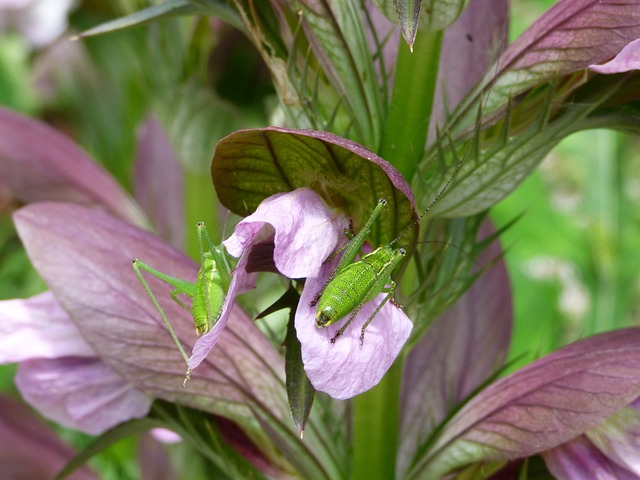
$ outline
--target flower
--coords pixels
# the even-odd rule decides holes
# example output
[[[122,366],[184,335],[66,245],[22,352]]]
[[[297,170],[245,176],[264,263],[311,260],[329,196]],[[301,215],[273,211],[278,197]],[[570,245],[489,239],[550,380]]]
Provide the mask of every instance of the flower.
[[[300,188],[289,193],[273,195],[262,202],[256,211],[238,224],[232,236],[224,243],[229,253],[240,258],[221,318],[212,330],[197,341],[189,365],[192,370],[211,351],[227,321],[226,311],[237,291],[236,285],[244,281],[248,274],[246,269],[251,268],[249,256],[260,245],[273,242],[273,262],[278,272],[291,279],[307,278],[295,316],[296,333],[301,344],[304,367],[309,379],[316,389],[339,399],[350,398],[375,386],[391,365],[409,336],[413,324],[401,310],[389,302],[378,313],[367,329],[364,341],[359,341],[362,326],[383,299],[384,293],[365,305],[341,338],[334,343],[330,341],[347,319],[325,328],[317,328],[315,321],[315,308],[309,304],[326,282],[338,261],[325,261],[344,241],[343,229],[349,224],[344,216],[330,212],[318,194],[307,188]]]
[[[317,328],[315,322],[316,309],[309,304],[323,286],[337,263],[334,261],[324,265],[318,274],[307,279],[295,317],[296,331],[302,347],[302,359],[307,375],[316,389],[339,399],[348,399],[373,387],[380,381],[395,359],[408,339],[413,326],[412,322],[400,308],[390,302],[386,303],[367,327],[363,341],[360,340],[361,330],[365,322],[374,312],[386,295],[382,292],[373,300],[365,304],[341,337],[334,342],[330,341],[347,319],[324,328]]]
[[[196,368],[214,347],[227,323],[229,309],[237,293],[248,288],[254,282],[255,274],[247,273],[250,253],[255,246],[265,242],[274,242],[273,262],[278,271],[289,278],[302,278],[318,273],[323,262],[337,246],[344,224],[343,220],[336,220],[328,211],[319,196],[309,189],[299,189],[291,193],[274,195],[263,201],[255,212],[238,223],[232,236],[223,243],[231,255],[239,258],[220,318],[212,330],[199,338],[194,346],[193,354],[189,361],[189,366],[192,370]]]

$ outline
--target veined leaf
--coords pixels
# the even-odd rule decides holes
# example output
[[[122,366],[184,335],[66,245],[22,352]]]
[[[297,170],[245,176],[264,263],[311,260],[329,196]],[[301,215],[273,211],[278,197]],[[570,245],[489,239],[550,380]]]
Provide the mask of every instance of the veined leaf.
[[[489,460],[509,460],[533,455],[555,447],[595,427],[617,411],[640,396],[640,328],[630,328],[598,335],[567,346],[496,382],[483,390],[460,410],[442,430],[432,445],[413,466],[407,478],[434,478],[473,462]]]
[[[224,138],[218,143],[211,166],[213,182],[221,202],[234,213],[245,215],[253,212],[262,200],[272,195],[302,187],[313,188],[329,205],[339,208],[352,218],[356,232],[382,197],[388,200],[388,206],[384,215],[380,216],[371,236],[374,242],[386,243],[412,223],[413,214],[412,192],[400,174],[388,163],[372,152],[353,142],[325,132],[270,127],[270,128],[238,131]]]

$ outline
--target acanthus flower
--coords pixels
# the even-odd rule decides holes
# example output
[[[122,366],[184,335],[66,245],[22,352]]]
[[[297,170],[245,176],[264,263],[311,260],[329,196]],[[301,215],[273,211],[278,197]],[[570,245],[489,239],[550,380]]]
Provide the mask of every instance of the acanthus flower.
[[[385,304],[367,329],[364,341],[360,341],[361,328],[384,297],[383,293],[365,305],[341,338],[334,343],[330,341],[347,318],[326,328],[317,328],[315,321],[315,309],[310,303],[327,281],[338,260],[326,261],[347,240],[343,232],[349,223],[345,216],[329,210],[318,194],[307,188],[301,188],[289,193],[273,195],[262,202],[255,212],[241,221],[237,226],[234,233],[224,244],[230,254],[240,258],[220,319],[213,329],[197,341],[189,365],[191,369],[196,368],[214,346],[227,321],[226,312],[237,291],[236,285],[247,283],[245,279],[254,274],[246,273],[251,267],[250,256],[258,246],[273,243],[273,264],[278,272],[291,279],[306,279],[295,317],[295,326],[302,349],[304,368],[312,384],[318,390],[340,399],[350,398],[371,388],[378,383],[396,358],[411,332],[412,323],[400,308],[390,303]]]

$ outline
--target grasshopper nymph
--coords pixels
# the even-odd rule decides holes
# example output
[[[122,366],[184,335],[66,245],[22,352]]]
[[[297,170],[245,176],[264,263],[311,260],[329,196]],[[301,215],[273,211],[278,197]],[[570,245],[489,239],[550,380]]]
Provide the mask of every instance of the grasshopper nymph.
[[[199,222],[197,228],[200,251],[200,266],[196,282],[191,282],[167,275],[137,259],[133,260],[132,265],[136,274],[146,291],[167,328],[187,365],[187,369],[184,384],[189,380],[191,371],[188,365],[189,358],[162,308],[141,272],[144,271],[166,282],[174,288],[170,293],[171,297],[175,302],[192,315],[197,335],[202,335],[210,331],[219,319],[231,281],[235,259],[227,254],[222,245],[214,245],[210,239],[204,223]],[[190,308],[177,295],[183,295],[192,299]]]

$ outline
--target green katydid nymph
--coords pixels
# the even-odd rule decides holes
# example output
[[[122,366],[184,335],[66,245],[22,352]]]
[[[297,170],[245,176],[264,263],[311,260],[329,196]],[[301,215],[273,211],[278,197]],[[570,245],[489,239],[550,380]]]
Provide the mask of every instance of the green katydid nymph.
[[[429,206],[390,243],[380,246],[368,254],[364,254],[362,248],[376,220],[387,205],[386,199],[380,199],[361,230],[355,235],[345,229],[345,235],[349,238],[349,242],[338,253],[342,251],[342,255],[336,267],[329,276],[324,285],[311,302],[310,307],[317,306],[315,318],[316,326],[320,328],[328,327],[348,316],[347,320],[330,340],[332,344],[342,335],[366,303],[374,299],[379,293],[387,293],[374,311],[367,319],[361,328],[360,343],[364,341],[365,330],[388,301],[396,305],[393,297],[396,285],[390,276],[408,253],[404,247],[394,248],[394,244],[409,233],[412,228],[418,225],[440,198],[451,183],[461,166],[465,156],[459,158],[454,172]]]
[[[196,281],[191,282],[167,275],[155,269],[149,265],[137,259],[133,260],[132,265],[135,272],[167,328],[187,365],[187,370],[184,382],[185,386],[190,377],[189,358],[163,310],[142,273],[142,270],[164,281],[174,287],[170,294],[172,299],[181,307],[192,315],[197,335],[202,335],[210,331],[220,318],[225,299],[229,288],[236,259],[228,255],[223,245],[213,245],[203,222],[199,222],[197,228],[200,253],[200,266]],[[183,295],[192,299],[191,306],[186,305],[178,296]]]

